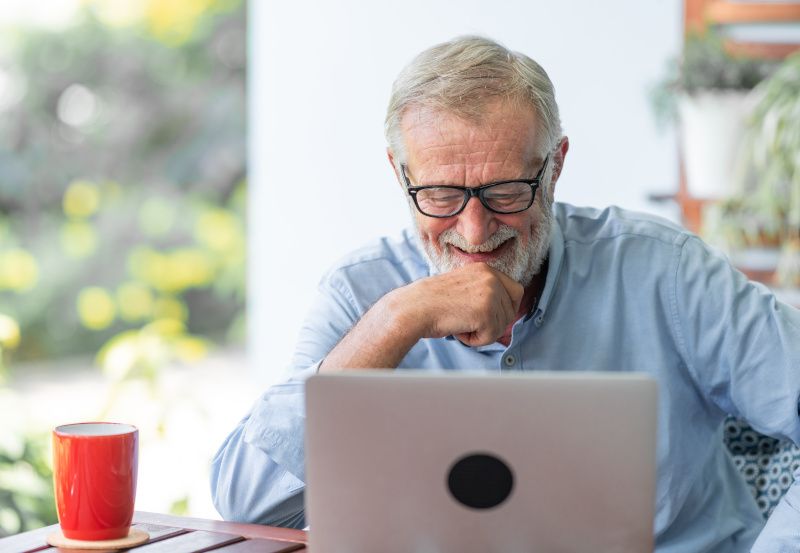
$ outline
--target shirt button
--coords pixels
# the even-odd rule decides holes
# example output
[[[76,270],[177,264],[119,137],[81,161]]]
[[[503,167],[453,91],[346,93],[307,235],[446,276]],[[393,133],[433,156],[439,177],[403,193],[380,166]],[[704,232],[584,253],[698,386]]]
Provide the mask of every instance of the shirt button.
[[[504,361],[505,365],[510,367],[514,365],[516,361],[515,357],[512,355],[507,355],[504,359]]]

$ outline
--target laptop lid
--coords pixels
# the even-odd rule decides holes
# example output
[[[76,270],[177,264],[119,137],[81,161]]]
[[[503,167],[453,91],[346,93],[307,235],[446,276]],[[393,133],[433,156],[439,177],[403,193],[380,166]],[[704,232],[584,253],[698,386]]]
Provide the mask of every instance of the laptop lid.
[[[539,372],[526,374],[422,373],[414,371],[372,371],[314,375],[306,385],[306,510],[311,550],[324,553],[531,552],[640,552],[653,550],[657,392],[655,380],[643,375],[624,373]]]

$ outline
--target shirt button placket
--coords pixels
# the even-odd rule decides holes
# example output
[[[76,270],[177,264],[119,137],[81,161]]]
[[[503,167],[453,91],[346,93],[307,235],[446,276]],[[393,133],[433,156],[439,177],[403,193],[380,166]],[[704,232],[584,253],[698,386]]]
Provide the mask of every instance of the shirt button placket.
[[[513,354],[509,353],[504,356],[503,361],[504,365],[508,368],[512,368],[516,363],[516,358]]]

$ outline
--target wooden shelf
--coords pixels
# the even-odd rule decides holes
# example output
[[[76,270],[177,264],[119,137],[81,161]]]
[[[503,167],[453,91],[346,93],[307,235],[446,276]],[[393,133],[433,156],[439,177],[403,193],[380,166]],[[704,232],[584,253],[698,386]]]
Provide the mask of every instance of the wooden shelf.
[[[684,0],[684,33],[702,33],[710,26],[724,25],[778,23],[797,23],[800,19],[800,2],[742,2],[727,0]]]
[[[800,21],[800,4],[784,2],[734,2],[722,0],[708,2],[702,15],[708,23],[718,25],[791,22]]]
[[[771,43],[753,42],[737,41],[727,38],[724,42],[724,47],[727,52],[732,55],[745,56],[752,58],[759,58],[776,60],[780,60],[797,51],[800,51],[800,44],[782,43]]]

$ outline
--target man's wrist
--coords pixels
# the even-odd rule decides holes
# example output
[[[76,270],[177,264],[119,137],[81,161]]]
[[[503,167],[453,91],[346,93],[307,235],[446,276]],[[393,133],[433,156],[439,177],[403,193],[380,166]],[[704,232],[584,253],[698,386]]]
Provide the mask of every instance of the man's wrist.
[[[353,328],[326,357],[320,366],[320,372],[334,372],[342,369],[371,368],[396,368],[408,352],[421,338],[421,327],[415,319],[422,319],[406,294],[393,291],[384,296],[374,304]]]
[[[380,300],[380,310],[378,314],[384,322],[387,334],[407,344],[409,349],[421,339],[427,336],[426,331],[428,323],[417,302],[410,298],[406,287],[392,290]]]

